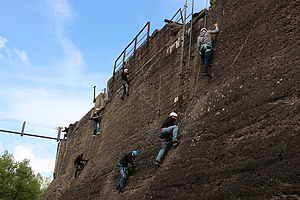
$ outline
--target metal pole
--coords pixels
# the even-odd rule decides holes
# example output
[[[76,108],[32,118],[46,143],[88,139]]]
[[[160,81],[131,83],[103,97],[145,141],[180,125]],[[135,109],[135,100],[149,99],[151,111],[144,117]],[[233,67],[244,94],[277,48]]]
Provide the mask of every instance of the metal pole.
[[[96,103],[96,86],[93,87],[94,93],[93,103]]]
[[[60,139],[62,127],[58,127],[58,133],[57,138],[57,142],[61,140]]]
[[[184,50],[185,36],[185,32],[186,16],[187,4],[187,0],[185,1],[184,10],[183,26],[182,35],[182,40],[181,55],[180,70],[179,75],[178,79],[179,77],[177,92],[177,97],[175,97],[174,102],[175,103],[177,102],[179,98],[179,93],[180,87],[181,81],[180,83],[182,73],[183,71],[183,66]],[[175,104],[174,105],[175,107]]]
[[[60,147],[60,141],[57,146],[57,150],[56,154],[55,165],[53,175],[54,180],[58,175],[58,168],[57,170],[58,166],[59,153]]]
[[[21,137],[24,135],[25,127],[26,122],[24,121],[22,126]]]
[[[148,23],[148,27],[147,38],[147,40],[149,40],[150,34],[150,21],[148,21],[147,25]]]
[[[205,18],[205,22],[204,25],[206,29],[207,27],[207,15],[206,17],[207,13],[208,1],[209,0],[206,0],[206,5]]]
[[[28,136],[37,137],[46,139],[50,139],[57,140],[57,138],[45,136],[38,135],[26,133],[23,133],[23,135]],[[0,129],[0,132],[10,133],[15,134],[20,134],[18,135],[22,134],[20,132],[12,131],[4,130]]]
[[[134,47],[134,55],[136,55],[136,49],[138,37],[135,38]]]
[[[126,48],[123,53],[124,53],[123,56],[123,60],[122,69],[124,72],[124,68],[126,56]]]
[[[113,77],[113,83],[115,78],[116,65],[117,59],[114,64]]]
[[[188,63],[187,67],[189,68],[190,64],[191,47],[192,41],[193,22],[194,7],[194,0],[192,0],[192,13],[191,20],[190,31],[189,46],[189,52],[188,59]]]

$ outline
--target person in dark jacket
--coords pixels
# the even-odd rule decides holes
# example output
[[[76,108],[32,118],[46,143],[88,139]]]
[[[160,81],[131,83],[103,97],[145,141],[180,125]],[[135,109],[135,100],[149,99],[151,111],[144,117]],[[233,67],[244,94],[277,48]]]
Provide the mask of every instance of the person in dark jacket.
[[[207,30],[206,28],[202,28],[200,32],[200,34],[197,40],[197,42],[203,65],[203,69],[202,71],[204,76],[207,76],[211,78],[211,74],[209,74],[208,70],[210,62],[212,55],[212,43],[211,34],[215,34],[219,32],[219,29],[218,24],[214,24],[215,28],[214,30]]]
[[[119,170],[119,175],[120,177],[119,182],[117,186],[117,190],[120,192],[124,192],[124,190],[126,182],[127,176],[128,165],[129,163],[133,166],[131,167],[135,167],[133,160],[135,158],[138,156],[138,151],[134,150],[129,153],[123,156],[117,165],[117,166]]]
[[[66,133],[64,133],[64,139],[63,137],[64,140],[68,138],[68,134],[69,128],[67,127],[65,127],[64,130],[61,131]]]
[[[178,138],[179,128],[176,124],[175,126],[175,121],[177,120],[178,114],[175,112],[171,112],[169,117],[165,120],[160,129],[159,137],[161,138],[161,148],[156,158],[156,160],[155,164],[158,165],[162,164],[163,159],[169,148],[172,141],[173,146],[175,146],[175,148],[178,144]]]
[[[78,155],[74,161],[74,165],[76,169],[74,177],[77,177],[79,172],[83,170],[85,166],[88,161],[88,160],[83,159],[83,154],[82,152],[79,156]]]
[[[125,96],[129,96],[129,85],[130,81],[128,80],[128,76],[129,72],[127,68],[125,68],[121,74],[122,83],[123,87],[123,93],[121,97],[122,100],[124,100],[124,96],[127,95]]]
[[[96,111],[92,114],[90,118],[93,122],[93,136],[99,135],[100,133],[100,122],[101,116],[100,112],[104,109],[103,108],[99,109],[101,108],[96,108]]]

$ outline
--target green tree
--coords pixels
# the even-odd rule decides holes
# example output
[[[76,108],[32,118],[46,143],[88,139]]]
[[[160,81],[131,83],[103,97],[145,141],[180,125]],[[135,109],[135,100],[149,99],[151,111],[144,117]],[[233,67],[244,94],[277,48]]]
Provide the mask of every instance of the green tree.
[[[24,160],[21,162],[15,162],[12,154],[10,154],[6,150],[0,158],[0,200],[36,200],[41,199],[42,194],[41,187],[42,180],[43,180],[41,176],[35,175],[33,171],[29,165],[29,160]]]

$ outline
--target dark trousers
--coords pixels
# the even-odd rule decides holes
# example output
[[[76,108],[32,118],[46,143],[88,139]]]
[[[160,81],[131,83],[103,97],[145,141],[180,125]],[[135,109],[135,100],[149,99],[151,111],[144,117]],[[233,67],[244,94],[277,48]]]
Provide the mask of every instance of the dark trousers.
[[[125,95],[128,96],[129,96],[129,82],[123,81],[123,92],[122,97],[123,99]]]
[[[77,164],[75,173],[74,177],[77,177],[79,172],[81,172],[83,169],[85,165],[85,163],[79,163],[81,164]]]
[[[212,52],[210,51],[206,52],[202,50],[201,51],[201,57],[203,65],[203,69],[202,72],[204,73],[208,73],[208,69],[209,67],[212,54]]]

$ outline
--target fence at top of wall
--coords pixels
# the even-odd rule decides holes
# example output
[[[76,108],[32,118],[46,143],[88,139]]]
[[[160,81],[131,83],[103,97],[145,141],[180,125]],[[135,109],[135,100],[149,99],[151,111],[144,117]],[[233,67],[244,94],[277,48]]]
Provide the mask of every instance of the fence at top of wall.
[[[120,71],[125,69],[126,63],[131,57],[135,56],[137,49],[150,39],[150,24],[149,20],[134,38],[125,48],[122,52],[117,58],[114,63],[113,76],[113,81],[115,78],[115,74]],[[188,1],[186,0],[186,2],[183,8],[184,9],[178,9],[177,11],[170,20],[165,20],[165,22],[174,22],[180,24],[185,24],[188,20],[188,22],[192,20],[193,10],[194,4],[194,0],[192,0],[192,6],[188,6]]]

